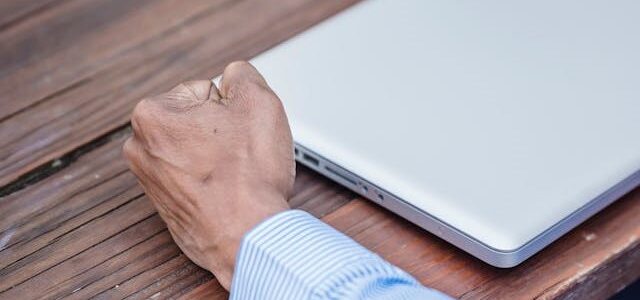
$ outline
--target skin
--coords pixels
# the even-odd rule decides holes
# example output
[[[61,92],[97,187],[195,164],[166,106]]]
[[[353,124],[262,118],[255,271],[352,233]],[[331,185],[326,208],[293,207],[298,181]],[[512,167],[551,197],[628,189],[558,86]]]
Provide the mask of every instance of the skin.
[[[288,209],[287,198],[292,189],[295,175],[295,166],[291,133],[282,103],[255,68],[245,62],[235,62],[225,68],[219,90],[208,80],[191,81],[180,84],[167,93],[139,101],[131,116],[133,135],[124,143],[123,152],[136,176],[167,226],[174,240],[186,255],[198,265],[212,272],[223,287],[229,290],[238,250],[243,236],[260,222],[271,216]]]

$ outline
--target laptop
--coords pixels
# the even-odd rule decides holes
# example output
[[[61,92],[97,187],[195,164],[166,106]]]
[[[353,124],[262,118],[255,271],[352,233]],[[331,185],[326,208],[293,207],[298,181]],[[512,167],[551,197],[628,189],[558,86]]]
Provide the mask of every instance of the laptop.
[[[361,2],[251,60],[283,101],[291,123],[297,161],[326,176],[495,267],[514,267],[640,184],[640,1],[530,1],[372,0]]]

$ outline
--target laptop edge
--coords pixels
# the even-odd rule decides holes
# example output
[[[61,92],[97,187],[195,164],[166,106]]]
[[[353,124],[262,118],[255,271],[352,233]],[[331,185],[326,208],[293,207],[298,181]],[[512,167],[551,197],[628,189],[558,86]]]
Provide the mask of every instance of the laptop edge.
[[[517,249],[510,251],[505,251],[493,248],[456,229],[452,226],[403,200],[365,179],[336,164],[298,143],[295,143],[295,157],[298,162],[329,178],[360,195],[400,216],[491,265],[501,268],[508,268],[516,266],[541,250],[616,200],[640,185],[640,169],[558,222]]]

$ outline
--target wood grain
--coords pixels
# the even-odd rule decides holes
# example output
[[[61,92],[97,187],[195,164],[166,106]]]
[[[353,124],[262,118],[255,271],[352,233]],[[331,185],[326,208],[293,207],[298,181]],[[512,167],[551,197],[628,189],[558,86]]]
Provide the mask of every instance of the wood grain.
[[[0,90],[7,97],[2,98],[3,111],[0,118],[4,118],[92,75],[135,50],[136,45],[140,45],[152,38],[159,38],[181,24],[214,7],[224,4],[224,0],[216,1],[193,0],[189,1],[163,0],[158,1],[95,0],[91,1],[65,1],[44,12],[0,32],[0,38],[3,42],[0,48],[0,75],[2,79]]]
[[[228,294],[214,279],[208,282],[199,286],[181,297],[180,299],[201,299],[220,300],[228,298]]]
[[[56,298],[66,296],[79,299],[96,296],[100,298],[144,298],[155,296],[174,297],[212,279],[212,275],[192,264],[177,248],[152,205],[146,198],[121,156],[121,147],[129,132],[125,131],[113,136],[110,142],[88,153],[68,167],[38,183],[2,199],[0,203],[0,299]],[[308,211],[320,217],[348,203],[355,195],[325,179],[320,179],[305,168],[299,168],[291,205]]]
[[[12,26],[33,16],[33,15],[46,10],[46,8],[52,7],[56,2],[60,2],[62,0],[5,0],[0,2],[0,31],[4,29]]]
[[[70,2],[31,21],[0,32],[0,96],[0,156],[0,187],[32,169],[127,123],[131,109],[139,99],[169,89],[181,81],[199,78],[211,78],[220,73],[225,65],[233,60],[249,58],[355,2],[354,0],[334,1],[293,0],[279,1],[232,1],[226,0],[208,1],[127,1],[98,0]],[[73,27],[72,33],[67,33],[65,27]],[[103,6],[110,7],[105,14]],[[42,23],[51,24],[43,29]]]

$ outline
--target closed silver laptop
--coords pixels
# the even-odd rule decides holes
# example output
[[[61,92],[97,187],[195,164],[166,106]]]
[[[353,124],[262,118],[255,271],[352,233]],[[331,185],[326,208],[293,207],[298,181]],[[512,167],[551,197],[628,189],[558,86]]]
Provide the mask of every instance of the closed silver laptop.
[[[640,183],[640,1],[530,1],[372,0],[362,2],[251,60],[285,103],[293,131],[298,161],[323,174],[494,266],[507,267],[517,265]]]

